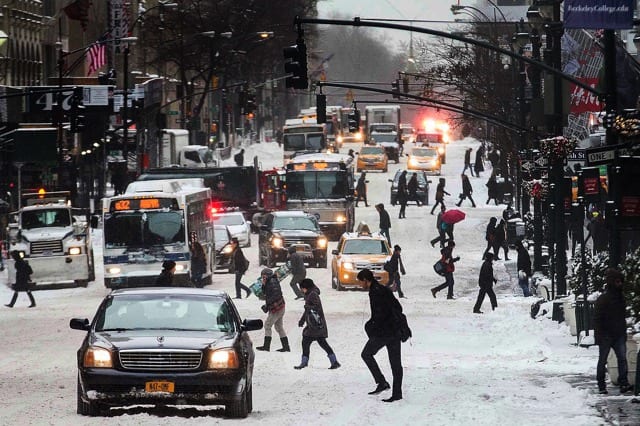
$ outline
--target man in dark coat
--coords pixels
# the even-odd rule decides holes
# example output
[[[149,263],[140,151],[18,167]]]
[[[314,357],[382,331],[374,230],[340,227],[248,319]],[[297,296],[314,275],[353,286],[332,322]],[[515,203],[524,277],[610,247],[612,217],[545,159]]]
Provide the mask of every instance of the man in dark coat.
[[[241,299],[241,290],[245,290],[247,299],[251,294],[251,290],[241,282],[242,277],[246,272],[248,263],[239,244],[238,238],[233,237],[231,241],[231,245],[233,249],[233,253],[231,259],[230,272],[235,273],[235,285],[236,299]]]
[[[386,237],[387,240],[390,246],[391,244],[389,230],[391,226],[390,217],[388,213],[385,209],[383,203],[378,203],[375,207],[379,214],[379,222],[380,234]]]
[[[504,254],[504,260],[509,260],[508,255],[508,247],[506,233],[506,222],[503,218],[498,223],[495,228],[495,236],[493,248],[496,260],[501,260],[499,257],[499,252],[502,247]]]
[[[492,309],[493,311],[497,306],[497,299],[493,289],[493,284],[497,282],[494,276],[492,263],[493,261],[493,253],[489,251],[484,256],[484,261],[481,267],[479,278],[479,284],[480,290],[475,304],[473,309],[473,313],[481,314],[484,313],[480,310],[486,294],[488,295],[491,303]]]
[[[320,346],[326,352],[331,364],[330,369],[336,369],[341,366],[333,350],[326,340],[328,336],[328,331],[320,297],[320,290],[311,279],[305,278],[300,282],[300,287],[304,295],[305,302],[303,314],[298,323],[299,327],[304,327],[302,334],[302,357],[300,365],[293,367],[296,369],[301,369],[308,366],[310,351],[310,346],[313,341],[317,341]]]
[[[476,206],[474,199],[472,197],[473,190],[470,181],[464,172],[461,176],[462,184],[462,193],[459,201],[456,205],[460,207],[462,202],[467,198],[471,201],[473,207],[475,208]]]
[[[484,153],[484,149],[482,146],[477,149],[475,157],[474,168],[475,174],[476,172],[476,177],[480,177],[479,173],[483,171],[484,171],[483,158]]]
[[[292,277],[290,282],[290,286],[294,292],[296,296],[296,300],[304,298],[304,294],[298,287],[302,280],[306,278],[306,268],[304,263],[304,259],[302,254],[296,252],[296,248],[292,246],[288,248],[288,259],[290,270]]]
[[[391,397],[382,401],[392,402],[402,399],[402,391],[403,369],[401,361],[401,340],[398,326],[394,319],[394,311],[402,313],[402,307],[391,291],[386,287],[378,283],[371,271],[365,268],[358,273],[357,278],[364,289],[368,288],[371,312],[371,318],[364,324],[368,339],[360,355],[372,374],[377,386],[375,390],[368,393],[372,395],[378,394],[390,388],[374,357],[381,348],[386,347],[389,357],[393,379],[393,388]]]
[[[419,187],[418,182],[417,173],[413,173],[407,185],[408,195],[408,200],[416,201],[417,206],[421,206],[421,203],[417,193]]]
[[[283,297],[279,281],[271,269],[266,268],[261,271],[261,276],[263,288],[263,296],[265,303],[261,308],[263,312],[268,313],[267,318],[264,324],[265,334],[263,346],[255,348],[260,351],[269,351],[272,338],[272,327],[276,327],[275,328],[281,338],[282,348],[277,350],[279,352],[290,352],[289,342],[283,324],[283,320],[285,312],[285,301]]]
[[[491,250],[493,250],[495,242],[496,236],[497,217],[491,217],[489,222],[486,228],[485,235],[485,240],[487,241],[487,245],[483,255],[483,260],[485,254]]]
[[[446,266],[444,275],[445,279],[445,282],[438,286],[431,289],[433,297],[436,298],[437,292],[447,287],[447,299],[454,299],[453,286],[454,288],[454,280],[453,273],[455,270],[455,263],[461,259],[458,255],[455,259],[452,255],[452,252],[455,246],[455,242],[453,240],[449,240],[446,247],[441,250],[441,260]]]
[[[367,192],[366,183],[368,182],[366,179],[366,172],[362,172],[357,182],[356,186],[356,190],[357,196],[355,202],[355,207],[358,207],[358,201],[363,200],[365,204],[365,207],[368,207],[367,196]]]
[[[405,212],[408,199],[407,183],[406,176],[407,172],[406,170],[401,173],[398,183],[397,194],[397,200],[400,205],[399,219],[406,218]]]
[[[6,307],[12,308],[15,304],[20,291],[26,291],[31,303],[28,308],[36,307],[36,303],[30,288],[30,276],[33,272],[33,271],[28,262],[23,259],[19,251],[14,250],[10,253],[13,260],[14,260],[15,276],[16,281],[12,287],[14,291],[12,298],[9,304],[5,304]]]
[[[471,158],[472,148],[468,148],[465,150],[464,163],[464,168],[462,172],[463,175],[466,171],[468,168],[470,171],[472,176],[474,175],[474,171],[473,167],[471,163]]]
[[[400,298],[405,298],[404,294],[401,288],[401,281],[400,274],[407,275],[402,261],[401,254],[401,247],[395,244],[393,253],[389,261],[389,270],[387,271],[389,275],[389,280],[388,287],[391,287],[393,289],[395,282],[395,287],[397,291]]]
[[[446,191],[445,188],[446,181],[445,178],[439,178],[439,182],[436,189],[435,198],[435,202],[432,208],[431,213],[433,215],[435,210],[438,205],[440,205],[444,206],[444,195],[452,195]]]
[[[157,278],[155,284],[157,286],[173,286],[173,281],[174,275],[176,268],[176,263],[171,260],[165,260],[162,264],[162,270],[160,274]]]
[[[532,268],[531,261],[529,253],[523,245],[519,240],[516,244],[517,254],[518,254],[517,259],[518,281],[521,288],[522,288],[524,297],[532,296],[529,289],[529,279],[532,275]]]
[[[607,394],[605,378],[607,360],[610,349],[614,350],[618,365],[618,381],[621,393],[625,393],[632,389],[628,381],[628,374],[626,342],[627,338],[626,311],[626,304],[623,292],[624,276],[619,270],[610,267],[606,272],[606,289],[598,298],[595,303],[594,316],[594,334],[595,342],[599,347],[599,356],[597,366],[597,381],[600,394]]]
[[[239,153],[235,154],[234,159],[235,162],[237,166],[243,166],[244,160],[244,154],[245,150],[243,149],[241,149]]]
[[[442,219],[442,216],[446,210],[446,207],[443,205],[441,205],[441,209],[437,216],[436,224],[436,228],[439,236],[435,238],[430,241],[431,246],[434,247],[437,241],[440,243],[440,249],[444,248],[446,240],[447,240],[446,235],[446,229],[447,229],[446,225]]]

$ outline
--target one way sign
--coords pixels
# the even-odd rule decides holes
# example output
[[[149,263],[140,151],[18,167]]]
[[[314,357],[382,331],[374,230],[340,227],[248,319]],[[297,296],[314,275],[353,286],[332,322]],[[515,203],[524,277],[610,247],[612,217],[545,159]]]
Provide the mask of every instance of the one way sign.
[[[548,160],[546,157],[542,156],[541,156],[534,159],[535,166],[540,168],[544,168],[548,166]]]

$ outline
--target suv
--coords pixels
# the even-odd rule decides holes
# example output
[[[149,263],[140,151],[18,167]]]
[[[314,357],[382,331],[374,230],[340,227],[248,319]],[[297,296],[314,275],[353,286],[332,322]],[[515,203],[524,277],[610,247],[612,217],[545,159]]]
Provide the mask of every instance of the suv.
[[[301,252],[311,267],[327,268],[327,237],[321,232],[317,218],[302,211],[278,211],[268,213],[265,217],[259,233],[259,263],[271,268],[275,266],[276,262],[286,262],[289,247],[295,247],[297,252]]]
[[[376,279],[383,284],[389,281],[388,272],[384,270],[384,265],[391,255],[391,249],[385,237],[371,232],[367,223],[361,222],[355,232],[342,234],[336,250],[332,250],[332,288],[342,291],[348,288],[362,288],[357,279],[359,271],[366,268],[372,271]]]
[[[425,205],[429,205],[429,184],[431,181],[427,179],[427,174],[423,171],[414,171],[408,170],[406,177],[408,183],[414,173],[417,174],[418,183],[418,187],[417,194],[421,202]],[[390,201],[391,205],[395,206],[397,202],[398,183],[402,170],[397,170],[394,178],[388,181],[392,183],[390,193]]]

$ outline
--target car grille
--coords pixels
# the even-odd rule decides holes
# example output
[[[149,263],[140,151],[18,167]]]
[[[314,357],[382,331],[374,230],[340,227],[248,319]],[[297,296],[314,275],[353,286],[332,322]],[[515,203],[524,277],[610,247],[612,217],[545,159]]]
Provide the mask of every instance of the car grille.
[[[35,255],[44,254],[48,252],[53,253],[63,253],[62,244],[62,240],[46,240],[44,241],[31,242],[31,255]]]
[[[361,270],[366,268],[372,271],[382,271],[383,269],[383,264],[370,263],[364,262],[356,262],[355,265],[356,269]]]
[[[124,350],[119,353],[121,365],[124,369],[153,371],[154,370],[194,370],[199,367],[202,359],[202,352],[195,350],[185,350],[181,351],[173,350]]]
[[[230,394],[232,391],[232,386],[212,383],[204,385],[194,384],[186,384],[176,383],[174,393],[178,394],[181,393],[193,394],[204,393],[211,393]],[[145,388],[145,383],[140,383],[136,385],[117,383],[97,383],[90,385],[90,390],[94,390],[101,393],[119,393],[123,394],[133,392],[143,392]]]
[[[311,246],[313,249],[316,245],[317,237],[302,238],[298,237],[292,237],[290,238],[286,238],[284,242],[287,247],[291,245],[306,245],[304,244]]]

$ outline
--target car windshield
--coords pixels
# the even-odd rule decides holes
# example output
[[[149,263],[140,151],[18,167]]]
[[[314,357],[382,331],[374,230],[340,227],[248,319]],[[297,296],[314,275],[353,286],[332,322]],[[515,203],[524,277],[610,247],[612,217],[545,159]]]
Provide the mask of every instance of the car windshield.
[[[417,175],[418,185],[422,187],[422,186],[426,185],[427,180],[424,174],[422,173],[417,173]],[[401,171],[398,171],[395,177],[394,178],[394,183],[393,181],[394,186],[397,186]],[[412,172],[408,171],[406,176],[407,182],[410,180],[414,173],[415,172]]]
[[[393,142],[397,142],[397,136],[395,133],[385,134],[377,133],[371,135],[372,141],[373,139],[376,143]]]
[[[306,150],[313,151],[320,151],[327,147],[323,133],[308,133],[304,134],[288,134],[284,135],[284,151],[302,151]]]
[[[137,295],[118,295],[110,298],[102,305],[97,314],[95,328],[96,332],[139,330],[164,330],[235,332],[236,325],[234,319],[233,310],[222,297],[203,296],[195,295],[139,294]]]
[[[442,138],[442,134],[419,133],[416,137],[416,142],[419,143],[440,143],[444,140]]]
[[[343,251],[342,249],[342,254],[388,254],[388,250],[385,241],[380,240],[366,239],[359,239],[357,240],[349,240],[345,241]]]
[[[344,198],[350,193],[346,171],[307,171],[298,172],[287,172],[287,197],[290,199],[339,199]]]
[[[241,225],[244,223],[242,215],[238,214],[233,214],[229,215],[218,215],[213,217],[213,220],[216,225],[223,225],[228,226],[237,225]]]
[[[385,153],[384,148],[380,147],[363,147],[360,151],[361,156],[362,155],[381,155]]]
[[[438,155],[435,149],[425,148],[414,148],[412,151],[412,155],[416,156],[427,157],[434,157]]]
[[[156,245],[175,244],[185,244],[185,235],[182,211],[155,211],[153,212],[133,212],[105,214],[104,227],[104,236],[105,248],[143,248]]]
[[[309,217],[299,216],[294,217],[278,217],[274,218],[273,227],[274,229],[283,230],[308,230],[317,231],[318,227],[317,223]]]
[[[39,210],[24,211],[21,215],[21,225],[23,229],[29,229],[49,227],[63,227],[70,226],[71,222],[71,217],[68,209],[43,209]]]

